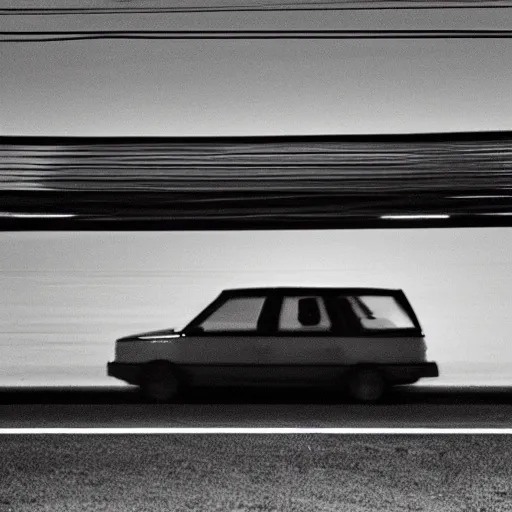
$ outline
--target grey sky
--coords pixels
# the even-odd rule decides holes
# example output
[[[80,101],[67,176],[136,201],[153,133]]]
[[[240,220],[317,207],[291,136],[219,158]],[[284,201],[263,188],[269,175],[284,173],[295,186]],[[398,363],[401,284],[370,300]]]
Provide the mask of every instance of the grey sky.
[[[25,135],[170,135],[356,133],[487,130],[511,129],[512,103],[508,101],[512,79],[512,41],[492,40],[318,41],[88,41],[37,43],[6,43],[2,45],[0,85],[1,95],[1,133]],[[267,13],[80,16],[3,16],[2,30],[46,30],[271,28],[512,28],[512,10],[473,10]],[[123,5],[157,5],[163,2],[130,2]],[[76,5],[65,2],[42,2],[42,5]],[[121,5],[117,2],[97,2],[89,5]],[[19,4],[4,0],[5,6]]]

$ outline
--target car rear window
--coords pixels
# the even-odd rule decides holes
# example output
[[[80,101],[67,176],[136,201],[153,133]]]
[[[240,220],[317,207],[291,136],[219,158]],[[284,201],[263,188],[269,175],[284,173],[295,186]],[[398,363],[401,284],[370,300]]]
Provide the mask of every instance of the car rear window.
[[[352,309],[358,318],[363,329],[368,330],[407,329],[414,328],[415,326],[413,321],[399,303],[393,296],[377,295],[363,295],[359,296],[351,296],[347,297]]]

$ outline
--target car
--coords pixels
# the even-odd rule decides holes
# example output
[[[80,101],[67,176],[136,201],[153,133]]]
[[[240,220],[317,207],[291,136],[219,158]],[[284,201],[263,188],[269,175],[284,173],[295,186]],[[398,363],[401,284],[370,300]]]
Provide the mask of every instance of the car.
[[[107,374],[139,387],[146,399],[156,402],[170,402],[183,388],[198,386],[335,386],[359,402],[374,402],[379,400],[390,386],[413,383],[424,377],[438,377],[438,364],[426,360],[427,350],[424,334],[415,313],[403,291],[379,288],[288,287],[232,289],[222,291],[218,297],[181,330],[167,329],[128,336],[116,340],[114,361],[107,363]]]

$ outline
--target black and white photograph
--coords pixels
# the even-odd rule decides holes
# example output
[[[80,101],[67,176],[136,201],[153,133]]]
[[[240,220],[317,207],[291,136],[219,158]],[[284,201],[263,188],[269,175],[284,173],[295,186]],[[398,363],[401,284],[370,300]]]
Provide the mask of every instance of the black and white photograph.
[[[512,0],[0,0],[0,459],[0,512],[34,510],[385,510],[512,511],[508,446],[512,425],[512,131]]]

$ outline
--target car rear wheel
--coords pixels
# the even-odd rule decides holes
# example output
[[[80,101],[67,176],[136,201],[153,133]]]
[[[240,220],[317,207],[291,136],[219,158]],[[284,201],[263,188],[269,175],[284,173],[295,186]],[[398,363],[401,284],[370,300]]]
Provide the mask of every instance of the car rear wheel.
[[[140,386],[143,397],[147,400],[156,403],[164,403],[169,402],[178,395],[179,389],[179,382],[171,365],[164,362],[149,363],[143,373]]]
[[[383,374],[379,370],[372,368],[358,368],[351,372],[350,373],[347,380],[347,389],[350,396],[352,398],[359,402],[369,403],[378,401],[384,394],[386,389],[386,382]]]

